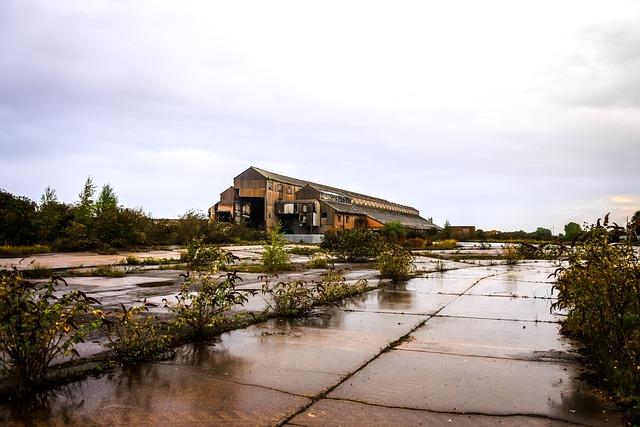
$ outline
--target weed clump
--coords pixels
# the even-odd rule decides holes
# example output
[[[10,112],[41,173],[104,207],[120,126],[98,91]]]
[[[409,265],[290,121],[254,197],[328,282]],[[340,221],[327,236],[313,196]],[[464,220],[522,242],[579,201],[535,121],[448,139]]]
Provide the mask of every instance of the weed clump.
[[[615,225],[609,225],[607,215],[603,224],[591,225],[571,247],[561,247],[561,254],[567,257],[556,270],[558,299],[552,308],[567,310],[568,315],[563,325],[565,331],[583,341],[598,369],[615,395],[625,403],[631,406],[636,414],[640,414],[640,264],[638,248],[631,245],[631,228],[626,230],[629,237],[626,242],[615,244],[610,241],[625,230]]]
[[[97,267],[90,272],[90,276],[101,277],[105,277],[116,278],[123,277],[127,274],[125,271],[110,265],[101,266]]]
[[[447,239],[443,240],[435,241],[429,246],[429,249],[438,250],[447,250],[454,249],[458,247],[458,242],[454,239]]]
[[[399,245],[392,243],[388,243],[383,246],[376,259],[376,265],[380,272],[382,277],[390,279],[394,282],[397,282],[409,278],[414,268],[413,262],[414,258],[411,252]]]
[[[147,315],[149,304],[145,300],[143,304],[127,308],[123,304],[119,311],[113,314],[114,320],[104,320],[107,327],[107,338],[115,351],[117,360],[124,365],[135,364],[155,357],[168,349],[168,337],[161,333],[155,317]]]
[[[350,284],[346,282],[343,270],[338,270],[331,268],[323,274],[323,280],[317,287],[318,293],[316,300],[316,304],[324,304],[333,303],[348,297],[360,294],[367,290],[367,280],[363,279],[359,280],[354,284]]]
[[[506,262],[506,264],[511,265],[517,264],[523,257],[519,248],[516,244],[509,243],[503,245],[500,251],[500,254]]]
[[[183,257],[182,261],[187,261],[192,269],[207,269],[217,271],[226,265],[234,262],[236,258],[230,253],[215,245],[204,243],[203,238],[193,238],[187,246],[187,250]]]
[[[53,278],[45,284],[35,284],[25,281],[20,270],[0,271],[0,369],[7,374],[17,394],[27,392],[46,382],[48,369],[55,358],[65,355],[79,355],[73,345],[83,341],[85,335],[101,325],[101,312],[93,307],[98,301],[75,289],[60,296],[54,295],[59,285],[66,284],[62,278]],[[79,323],[79,317],[88,315],[97,319],[86,323]]]
[[[321,247],[335,254],[340,261],[353,262],[365,262],[375,257],[382,243],[382,239],[371,230],[368,229],[364,230],[342,230],[326,232]]]
[[[236,290],[235,285],[240,278],[234,271],[220,277],[212,272],[197,271],[188,274],[180,289],[175,302],[170,302],[165,299],[165,306],[175,317],[174,323],[177,328],[187,327],[191,336],[196,339],[205,338],[215,333],[225,322],[224,313],[234,306],[243,304],[248,301],[247,292]]]
[[[269,276],[262,276],[263,283],[261,291],[263,295],[267,295],[270,297],[265,299],[269,310],[278,316],[289,317],[295,316],[307,310],[313,306],[315,299],[315,289],[304,281],[279,282],[272,284]]]
[[[332,260],[329,254],[325,252],[316,252],[311,258],[307,264],[308,269],[315,269],[326,268],[332,265]]]

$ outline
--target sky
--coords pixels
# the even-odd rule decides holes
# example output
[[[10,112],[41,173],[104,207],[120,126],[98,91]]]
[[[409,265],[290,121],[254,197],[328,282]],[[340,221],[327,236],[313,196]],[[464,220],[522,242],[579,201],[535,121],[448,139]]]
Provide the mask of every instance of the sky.
[[[486,230],[552,229],[557,234],[567,222],[591,223],[608,212],[620,223],[640,208],[640,2],[636,1],[374,1],[261,1],[3,0],[0,4],[0,188],[38,201],[46,186],[53,187],[62,201],[74,203],[88,175],[99,185],[111,184],[123,205],[142,208],[156,217],[176,217],[191,209],[206,211],[249,165],[414,206],[438,224],[473,225]]]

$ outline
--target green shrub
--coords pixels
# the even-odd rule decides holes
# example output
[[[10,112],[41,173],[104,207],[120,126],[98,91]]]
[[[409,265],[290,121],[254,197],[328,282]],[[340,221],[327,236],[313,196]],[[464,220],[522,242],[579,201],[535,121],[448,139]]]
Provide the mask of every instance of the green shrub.
[[[53,278],[46,284],[33,284],[26,281],[17,269],[7,271],[0,271],[0,368],[7,373],[16,393],[20,394],[46,382],[48,369],[55,358],[64,355],[78,355],[73,345],[82,342],[84,335],[101,325],[101,313],[91,305],[99,303],[76,289],[58,296],[54,295],[60,283],[65,283],[63,279]],[[96,320],[86,323],[81,323],[80,316],[96,316]]]
[[[405,280],[410,277],[414,267],[413,263],[414,258],[410,251],[407,250],[401,246],[393,243],[386,243],[376,258],[376,265],[379,270],[383,278],[388,278],[395,282]]]
[[[306,282],[302,281],[280,282],[272,284],[269,276],[263,276],[262,294],[268,296],[265,300],[268,306],[267,310],[272,312],[278,316],[288,317],[297,315],[307,310],[312,307],[315,301],[315,289]]]
[[[272,230],[271,235],[270,242],[264,245],[263,246],[264,250],[262,254],[262,264],[265,270],[269,272],[283,271],[291,268],[291,257],[289,252],[285,248],[285,240],[283,236],[279,225]]]
[[[111,346],[115,350],[117,360],[124,365],[137,363],[155,357],[168,349],[168,338],[159,331],[157,319],[152,316],[147,315],[149,305],[145,301],[142,305],[138,305],[128,308],[122,305],[121,310],[115,313],[111,313],[116,319],[105,321],[107,328],[107,337]]]
[[[401,223],[396,221],[386,223],[383,228],[380,230],[380,234],[389,242],[398,243],[403,242],[407,235],[407,230]]]
[[[444,240],[434,241],[429,248],[431,249],[438,250],[448,250],[457,248],[458,244],[456,240],[454,239],[446,239]]]
[[[563,326],[565,331],[581,339],[590,353],[592,360],[616,396],[634,407],[636,413],[640,413],[640,265],[638,248],[631,245],[630,240],[621,244],[611,244],[611,237],[622,232],[620,227],[609,225],[606,216],[604,223],[589,227],[571,247],[562,247],[562,253],[568,257],[560,263],[556,273],[558,297],[552,308],[567,310],[568,314]],[[627,234],[632,234],[628,227]]]
[[[504,244],[500,250],[500,256],[505,260],[507,265],[513,265],[520,261],[523,258],[520,252],[518,244],[513,243]]]
[[[339,260],[349,262],[361,262],[366,261],[376,256],[377,252],[381,245],[381,238],[371,230],[339,230],[325,233],[321,247],[335,254]]]
[[[171,302],[164,300],[166,308],[175,315],[175,326],[180,327],[187,326],[195,339],[205,338],[215,333],[221,325],[225,323],[224,313],[236,305],[241,305],[248,301],[247,292],[236,290],[235,286],[236,280],[241,280],[234,271],[223,276],[216,276],[211,272],[192,272],[187,275],[176,298],[176,302]]]
[[[215,244],[230,243],[257,242],[264,241],[267,237],[263,231],[251,228],[244,224],[229,223],[223,222],[209,222],[204,237],[206,242]]]
[[[422,249],[424,248],[426,244],[426,240],[422,238],[418,237],[413,237],[405,240],[403,244],[406,248],[413,249]]]
[[[295,246],[287,249],[290,254],[303,255],[304,255],[308,256],[316,254],[321,249],[318,247],[299,246]]]
[[[187,246],[187,252],[184,260],[187,261],[192,269],[198,269],[205,268],[214,271],[218,271],[228,264],[234,262],[237,258],[230,253],[217,246],[204,243],[203,238],[194,238]]]
[[[329,254],[325,252],[316,252],[311,258],[307,264],[307,267],[311,269],[326,268],[332,264],[332,260]]]
[[[314,301],[318,304],[326,304],[339,301],[347,297],[360,294],[364,292],[368,289],[366,279],[362,279],[353,284],[347,283],[343,271],[331,268],[323,274],[323,280],[317,287],[317,295]]]
[[[103,266],[100,266],[93,269],[90,273],[91,276],[100,277],[107,277],[114,278],[123,277],[127,274],[125,271],[111,265],[107,265]]]
[[[27,269],[23,270],[22,273],[24,277],[33,279],[50,278],[53,276],[53,269],[38,263],[32,262]]]

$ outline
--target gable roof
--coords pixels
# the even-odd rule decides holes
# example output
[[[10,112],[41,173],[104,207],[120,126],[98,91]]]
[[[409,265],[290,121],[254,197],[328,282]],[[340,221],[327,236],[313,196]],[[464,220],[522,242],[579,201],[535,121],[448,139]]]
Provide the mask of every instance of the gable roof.
[[[329,186],[308,181],[298,179],[274,173],[266,171],[256,167],[252,166],[248,169],[251,169],[268,179],[284,183],[302,187],[309,185],[321,191],[328,192],[341,193],[352,198],[358,198],[376,202],[385,203],[396,206],[409,209],[417,210],[413,207],[396,203],[383,199]]]
[[[322,201],[338,212],[343,213],[369,216],[375,220],[385,225],[391,222],[399,222],[404,226],[411,229],[418,230],[440,229],[442,228],[425,219],[417,215],[412,215],[369,207],[357,206],[353,204],[329,201]]]

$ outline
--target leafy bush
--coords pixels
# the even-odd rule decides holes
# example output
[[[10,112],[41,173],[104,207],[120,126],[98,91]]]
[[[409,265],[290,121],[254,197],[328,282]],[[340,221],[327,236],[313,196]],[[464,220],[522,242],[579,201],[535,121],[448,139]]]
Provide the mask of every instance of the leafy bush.
[[[285,248],[285,240],[283,236],[279,225],[272,230],[270,242],[262,246],[264,249],[262,256],[262,263],[266,271],[271,272],[281,271],[291,268],[291,257],[289,252]]]
[[[97,267],[90,272],[90,276],[101,277],[107,277],[114,278],[123,277],[127,274],[125,271],[110,265],[101,266]]]
[[[405,227],[401,223],[396,221],[392,221],[387,223],[380,231],[380,233],[387,241],[395,243],[399,243],[405,239],[407,235],[407,231]]]
[[[64,355],[77,355],[74,345],[82,341],[86,334],[101,324],[101,313],[91,305],[99,303],[80,291],[74,290],[55,297],[54,293],[61,282],[66,284],[63,279],[53,278],[46,284],[33,284],[25,281],[19,270],[0,271],[0,368],[7,373],[17,393],[28,391],[46,381],[48,369],[55,358]],[[97,320],[86,323],[80,323],[80,316],[95,315]]]
[[[517,255],[522,259],[553,259],[556,251],[554,247],[548,243],[543,242],[537,245],[524,242],[520,242],[517,247]]]
[[[297,315],[307,310],[312,307],[315,301],[315,289],[306,282],[302,281],[280,282],[272,284],[269,276],[263,276],[262,295],[267,295],[270,297],[265,299],[269,310],[278,316],[283,316],[288,317]]]
[[[558,296],[553,308],[568,310],[568,316],[563,325],[565,331],[583,340],[601,374],[606,378],[606,382],[617,396],[627,403],[634,406],[636,413],[640,412],[640,265],[638,248],[631,245],[630,240],[621,244],[611,244],[611,237],[622,232],[620,227],[610,225],[606,216],[604,223],[590,226],[571,247],[562,247],[561,253],[567,256],[556,271]],[[631,235],[631,229],[627,228],[627,235]]]
[[[454,239],[446,239],[444,240],[434,241],[429,248],[431,249],[438,250],[446,250],[453,249],[457,248],[458,244],[456,240]]]
[[[128,308],[121,304],[121,310],[113,314],[116,319],[105,321],[107,328],[107,337],[111,346],[115,350],[118,361],[124,364],[134,364],[155,357],[168,349],[168,338],[161,333],[157,325],[157,319],[147,315],[149,305],[146,301],[142,304]]]
[[[35,262],[31,262],[28,267],[28,268],[22,271],[23,276],[27,278],[34,279],[47,278],[51,278],[53,275],[53,269],[41,264]]]
[[[376,256],[377,252],[381,245],[381,239],[371,230],[339,230],[325,233],[321,247],[328,250],[336,255],[340,261],[355,262],[361,262],[366,261]]]
[[[395,282],[409,278],[414,268],[413,264],[414,258],[410,251],[397,244],[391,243],[386,243],[376,258],[376,265],[379,270],[383,278],[388,278]]]
[[[166,308],[175,315],[175,325],[179,327],[189,327],[191,335],[195,338],[205,338],[215,332],[225,321],[224,313],[234,306],[243,304],[248,301],[247,292],[236,290],[235,283],[240,279],[235,272],[216,277],[212,272],[197,272],[187,274],[174,303],[164,300]]]
[[[295,246],[288,249],[289,254],[304,255],[308,256],[316,254],[321,249],[318,247],[299,246]]]
[[[317,289],[318,294],[315,299],[316,304],[325,304],[335,302],[354,295],[360,294],[367,290],[367,279],[362,279],[353,284],[350,284],[346,282],[343,270],[336,270],[332,268],[323,274],[323,278],[322,283],[318,284]]]
[[[513,243],[507,243],[509,244],[504,244],[500,250],[500,256],[505,260],[508,265],[514,265],[523,258],[520,252],[518,245]]]
[[[413,237],[405,240],[403,244],[406,248],[415,249],[422,249],[424,248],[426,244],[426,240],[422,238],[418,237]]]
[[[326,268],[332,264],[332,260],[329,254],[325,252],[316,252],[311,258],[307,264],[307,267],[311,269]]]
[[[185,259],[189,263],[191,268],[196,269],[203,268],[207,268],[213,271],[217,271],[226,265],[234,262],[237,258],[230,253],[217,246],[204,243],[202,238],[195,238],[188,244]]]

